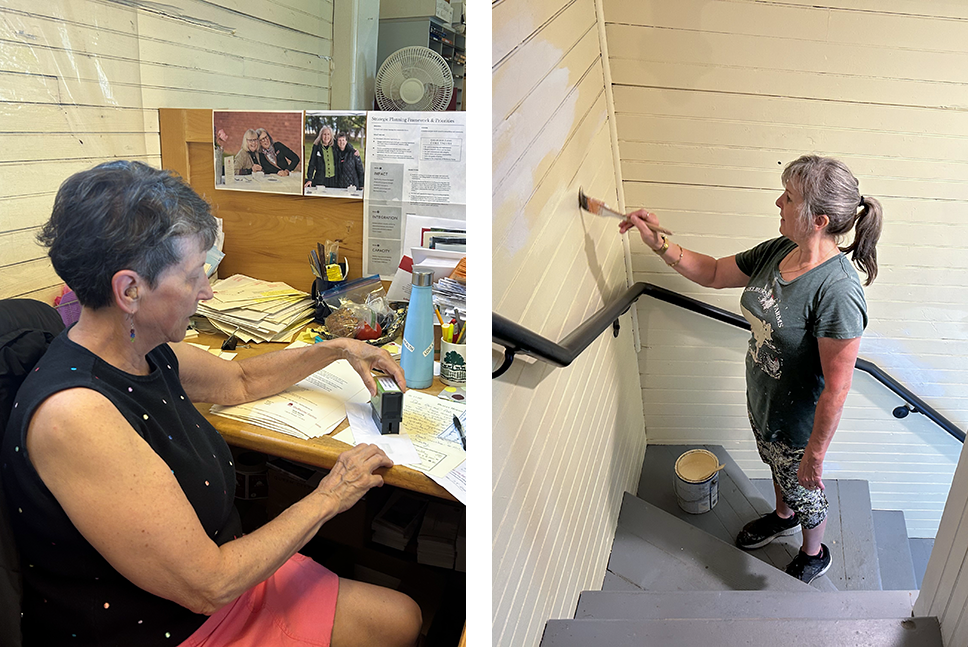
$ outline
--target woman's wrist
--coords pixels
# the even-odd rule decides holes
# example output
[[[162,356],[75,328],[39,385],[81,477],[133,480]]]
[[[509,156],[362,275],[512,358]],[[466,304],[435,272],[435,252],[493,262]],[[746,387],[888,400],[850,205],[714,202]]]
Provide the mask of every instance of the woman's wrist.
[[[652,251],[661,257],[668,249],[670,244],[668,240],[665,235],[660,235],[661,244],[656,247],[652,247]]]

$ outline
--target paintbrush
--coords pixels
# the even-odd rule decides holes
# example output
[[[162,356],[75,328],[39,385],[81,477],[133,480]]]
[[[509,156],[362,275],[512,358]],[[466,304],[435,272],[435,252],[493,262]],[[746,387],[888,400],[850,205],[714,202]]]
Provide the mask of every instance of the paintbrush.
[[[603,216],[614,217],[622,220],[626,220],[627,216],[616,211],[607,206],[603,201],[587,196],[580,187],[578,198],[579,206],[590,213]],[[665,234],[671,236],[673,232],[658,225],[646,222],[647,227],[654,232]]]

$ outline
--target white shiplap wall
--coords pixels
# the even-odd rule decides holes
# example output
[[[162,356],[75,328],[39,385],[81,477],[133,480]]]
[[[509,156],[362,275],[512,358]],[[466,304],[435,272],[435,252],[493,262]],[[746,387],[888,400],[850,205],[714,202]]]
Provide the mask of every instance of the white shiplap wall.
[[[627,208],[649,207],[688,249],[725,257],[777,235],[781,166],[806,152],[842,158],[859,179],[862,193],[882,200],[886,227],[878,249],[881,274],[866,292],[871,320],[860,354],[882,367],[963,429],[968,425],[968,291],[968,228],[963,227],[968,202],[968,4],[941,1],[873,0],[679,0],[605,0],[606,29]],[[725,445],[751,476],[769,476],[752,446],[745,410],[743,363],[747,334],[668,306],[640,300],[638,310],[644,348],[639,361],[650,442],[717,442]],[[866,374],[855,373],[854,387],[825,465],[827,477],[869,479],[875,508],[904,509],[911,536],[934,536],[961,445],[919,414],[897,421],[889,412],[901,402]],[[636,238],[632,243],[634,276],[737,312],[739,290],[716,291],[699,288],[668,269]]]
[[[167,4],[86,0],[8,0],[0,5],[0,146],[4,151],[0,165],[0,298],[27,296],[48,300],[59,291],[60,281],[34,237],[50,212],[57,187],[71,174],[111,159],[133,159],[160,166],[157,108],[276,109],[328,108],[333,7],[332,0],[282,0],[271,3],[249,3],[242,9],[228,0],[181,0]]]
[[[598,14],[593,0],[503,0],[493,3],[493,311],[556,342],[626,287],[625,255],[615,222],[580,213],[576,203],[579,184],[589,193],[617,204],[616,180]],[[519,359],[508,373],[493,382],[493,541],[492,636],[495,646],[537,646],[547,619],[571,616],[580,590],[601,586],[623,490],[635,489],[645,446],[642,405],[631,332],[631,316],[625,315],[618,339],[606,331],[567,369]]]

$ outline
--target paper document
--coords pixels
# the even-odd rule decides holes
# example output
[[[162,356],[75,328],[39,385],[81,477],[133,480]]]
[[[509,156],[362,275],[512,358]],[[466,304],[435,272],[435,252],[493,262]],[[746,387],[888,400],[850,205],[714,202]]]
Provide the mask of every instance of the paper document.
[[[364,275],[378,273],[386,280],[392,279],[403,256],[410,253],[404,242],[407,237],[408,219],[410,215],[453,221],[455,229],[465,229],[466,191],[466,112],[369,112],[367,117],[366,174],[364,197]]]
[[[429,475],[432,480],[445,489],[462,503],[466,505],[467,501],[466,488],[466,460],[446,475],[442,477]]]
[[[420,464],[411,467],[431,476],[444,476],[463,462],[466,456],[460,442],[451,440],[449,429],[453,427],[453,417],[464,412],[466,405],[441,400],[435,396],[409,389],[404,396],[404,408],[401,429],[410,437],[421,459]]]
[[[308,439],[330,434],[346,418],[344,402],[320,390],[294,386],[278,394],[253,402],[232,406],[212,405],[211,413],[253,424],[291,435]]]
[[[369,402],[369,393],[359,375],[346,360],[337,360],[277,395],[257,401],[229,407],[215,405],[210,409],[213,414],[238,420],[302,438],[313,438],[328,434],[338,427],[346,417],[346,403]],[[303,342],[289,347],[306,346]]]
[[[410,438],[404,434],[381,434],[372,418],[370,403],[347,403],[346,410],[352,432],[352,440],[351,444],[355,445],[367,443],[376,445],[382,449],[395,464],[412,466],[420,463],[420,458]]]

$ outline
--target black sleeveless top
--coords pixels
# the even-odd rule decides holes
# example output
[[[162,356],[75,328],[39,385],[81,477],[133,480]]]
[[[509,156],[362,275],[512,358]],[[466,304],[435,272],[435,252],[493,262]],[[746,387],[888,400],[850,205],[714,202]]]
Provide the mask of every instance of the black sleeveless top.
[[[108,398],[134,429],[170,467],[208,535],[220,545],[242,534],[234,504],[235,472],[230,450],[219,434],[192,405],[180,384],[176,356],[166,343],[155,348],[146,356],[151,369],[149,376],[130,375],[110,365],[86,349],[69,340],[66,331],[57,337],[19,390],[0,452],[3,482],[19,552],[24,582],[22,627],[25,647],[56,645],[177,645],[189,636],[208,618],[142,590],[123,577],[83,538],[33,468],[25,444],[27,428],[38,405],[55,392],[77,387],[91,388]]]

